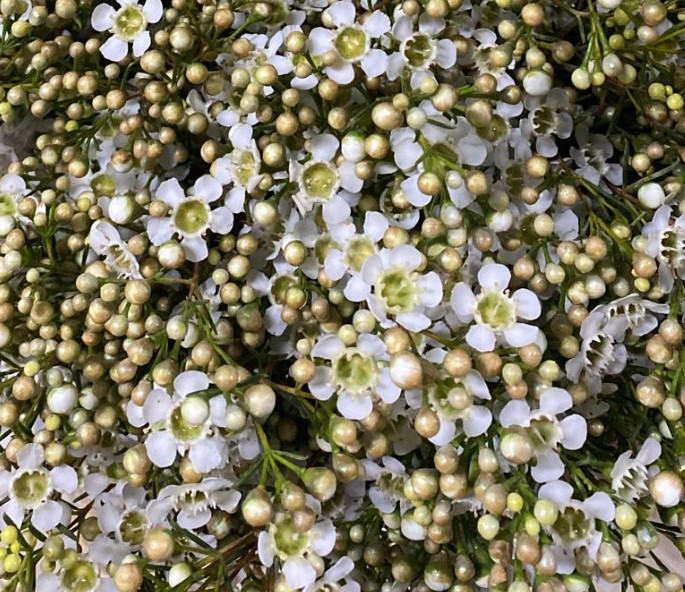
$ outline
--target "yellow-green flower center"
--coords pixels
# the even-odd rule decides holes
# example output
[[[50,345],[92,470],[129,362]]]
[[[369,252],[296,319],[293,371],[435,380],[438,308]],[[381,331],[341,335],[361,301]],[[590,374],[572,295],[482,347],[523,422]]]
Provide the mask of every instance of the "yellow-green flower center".
[[[50,486],[49,477],[45,471],[41,470],[26,470],[15,478],[11,487],[14,498],[20,505],[28,509],[34,509],[47,499],[50,493]]]
[[[126,41],[131,41],[137,37],[137,35],[144,31],[147,25],[147,21],[140,6],[130,4],[123,7],[115,14],[114,19],[113,31],[117,36]]]
[[[204,432],[204,425],[197,426],[190,424],[183,419],[180,406],[178,406],[172,412],[170,420],[170,427],[173,434],[176,439],[182,442],[189,443],[197,440],[203,436]]]
[[[368,39],[364,30],[357,26],[348,26],[341,29],[334,42],[335,48],[340,56],[345,60],[354,61],[361,59],[368,49]]]
[[[0,215],[5,216],[5,215],[14,216],[17,212],[17,205],[16,200],[14,196],[6,193],[0,193]]]
[[[588,535],[592,526],[585,515],[581,510],[571,507],[567,507],[560,513],[558,518],[554,525],[554,529],[560,536],[563,541],[567,543],[571,543],[584,540]]]
[[[376,293],[383,301],[388,312],[395,314],[403,312],[412,312],[417,301],[417,290],[415,274],[400,268],[395,268],[384,273],[381,277],[377,286]]]
[[[339,358],[334,363],[334,374],[336,383],[345,390],[357,393],[361,393],[369,390],[376,384],[377,368],[375,361],[371,358],[366,356],[356,349],[349,349]]]
[[[174,212],[173,219],[175,225],[182,234],[190,235],[202,233],[209,226],[210,212],[209,208],[202,200],[192,199],[188,199],[179,205]]]
[[[359,272],[366,260],[376,252],[375,244],[369,239],[365,237],[357,237],[349,242],[346,252],[345,260],[348,266],[355,272]]]
[[[234,178],[240,186],[246,187],[252,178],[258,173],[256,160],[254,154],[249,150],[239,150],[241,149],[232,151],[230,157],[233,169],[232,170]]]
[[[136,545],[142,544],[145,533],[148,527],[147,520],[143,514],[136,510],[132,510],[124,513],[118,528],[122,541],[129,544]]]
[[[494,329],[504,329],[512,325],[516,319],[514,306],[512,301],[504,293],[493,291],[487,291],[478,295],[476,307],[476,320],[485,324]]]
[[[323,162],[312,161],[305,166],[302,175],[302,187],[309,198],[315,201],[324,201],[330,199],[337,188],[338,182],[338,174],[331,166]]]
[[[62,575],[61,582],[63,588],[71,592],[89,592],[95,589],[97,585],[98,579],[94,566],[89,562],[84,560],[77,560],[70,568],[65,570]]]
[[[555,449],[561,441],[562,437],[561,429],[557,422],[543,418],[530,421],[529,431],[531,439],[535,448],[546,448]]]
[[[275,527],[272,534],[274,544],[278,555],[284,558],[301,555],[308,545],[309,541],[308,535],[297,531],[291,519],[287,517]]]
[[[431,39],[427,36],[423,34],[416,34],[406,40],[403,53],[406,60],[409,65],[414,68],[426,68],[432,63],[435,53],[435,48]]]

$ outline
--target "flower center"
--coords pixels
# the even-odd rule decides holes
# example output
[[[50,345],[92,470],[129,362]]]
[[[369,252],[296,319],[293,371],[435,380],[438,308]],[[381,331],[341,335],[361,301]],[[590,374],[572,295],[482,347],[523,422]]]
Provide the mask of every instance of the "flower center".
[[[284,558],[301,555],[308,545],[309,539],[308,534],[298,532],[295,528],[291,519],[288,517],[274,527],[272,536],[278,555]]]
[[[323,162],[315,161],[310,161],[305,167],[302,173],[302,179],[301,184],[307,196],[314,201],[324,201],[329,199],[337,189],[339,180],[337,172],[331,168],[331,166]]]
[[[364,355],[359,351],[355,349],[350,349],[343,354],[334,364],[334,374],[336,383],[348,391],[359,393],[367,391],[375,385],[377,373],[377,367],[374,360]]]
[[[94,567],[90,562],[83,560],[78,560],[68,569],[64,571],[61,581],[63,588],[71,592],[89,592],[95,589],[98,582],[98,578]]]
[[[197,489],[192,489],[183,493],[177,500],[175,506],[177,508],[181,508],[189,514],[194,515],[203,511],[210,506],[210,500],[204,491]]]
[[[631,501],[636,498],[639,494],[647,490],[648,473],[646,468],[643,464],[633,460],[629,466],[625,468],[623,473],[614,478],[613,485],[620,497]]]
[[[429,400],[437,413],[446,419],[455,420],[462,418],[466,409],[470,408],[473,404],[473,396],[467,388],[461,382],[453,388],[447,391],[437,386],[429,390],[428,394]]]
[[[175,225],[182,234],[199,234],[204,231],[208,227],[210,216],[210,211],[208,206],[203,201],[195,199],[189,199],[178,205],[173,216]]]
[[[396,268],[384,273],[380,278],[377,289],[377,295],[384,301],[386,309],[390,312],[394,314],[402,312],[409,312],[413,310],[417,300],[417,288],[413,274],[404,269]]]
[[[408,38],[404,43],[403,54],[406,61],[412,68],[420,69],[429,67],[435,58],[435,46],[431,39],[426,35],[418,33]]]
[[[367,36],[363,29],[358,26],[347,26],[340,30],[334,42],[335,48],[341,57],[346,60],[353,61],[359,60],[366,53],[369,44]]]
[[[0,193],[0,215],[3,216],[7,215],[14,216],[17,211],[17,206],[16,201],[14,196],[6,193]]]
[[[148,527],[147,520],[143,514],[136,510],[132,510],[124,513],[118,527],[119,533],[123,542],[133,545],[138,545],[142,544],[145,533]]]
[[[532,441],[535,448],[552,449],[556,449],[562,439],[563,435],[557,421],[550,420],[546,418],[532,420],[530,423],[529,433]]]
[[[147,21],[141,7],[133,4],[130,4],[123,7],[115,14],[114,19],[113,31],[117,36],[126,41],[130,41],[136,38],[138,34],[144,31],[147,25]]]
[[[12,492],[16,501],[22,506],[27,509],[33,509],[37,507],[47,499],[51,492],[50,482],[49,477],[45,471],[41,470],[25,470],[14,479],[12,485]]]
[[[358,237],[351,240],[346,248],[345,261],[352,271],[359,272],[366,260],[376,252],[375,244],[369,239],[365,237]]]
[[[249,150],[234,150],[230,156],[233,169],[233,175],[238,184],[244,187],[246,187],[250,181],[257,173],[257,166],[255,155]]]
[[[476,320],[480,323],[488,325],[493,329],[505,329],[514,323],[516,319],[514,306],[510,298],[501,292],[493,291],[487,291],[480,294],[477,298],[475,314]]]
[[[180,405],[172,411],[170,419],[170,428],[176,439],[182,441],[180,442],[189,443],[198,440],[204,435],[205,429],[203,425],[196,426],[190,424],[184,420],[181,413]]]
[[[567,507],[560,513],[558,518],[554,525],[554,529],[565,543],[570,543],[585,540],[590,532],[592,526],[585,515],[581,510],[571,507]]]
[[[543,135],[552,134],[556,129],[558,121],[558,116],[556,110],[548,106],[542,106],[535,110],[533,117],[533,122],[536,133]]]

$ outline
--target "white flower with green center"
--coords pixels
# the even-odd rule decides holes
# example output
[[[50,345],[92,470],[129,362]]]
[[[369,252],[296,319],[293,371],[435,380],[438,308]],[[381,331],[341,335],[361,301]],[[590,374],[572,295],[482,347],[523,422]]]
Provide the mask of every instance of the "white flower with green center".
[[[540,396],[538,409],[533,410],[526,400],[510,400],[500,412],[499,421],[500,425],[507,430],[514,431],[520,430],[525,431],[532,443],[537,464],[531,468],[531,474],[535,481],[542,483],[557,479],[563,475],[565,467],[557,451],[560,447],[570,450],[579,450],[585,442],[587,435],[587,424],[585,418],[577,414],[568,415],[561,420],[557,417],[572,408],[573,402],[571,395],[566,390],[554,387],[546,389]]]
[[[574,550],[581,548],[586,548],[590,557],[595,561],[602,539],[602,535],[596,528],[596,521],[612,522],[615,515],[615,507],[609,495],[603,492],[595,493],[582,501],[573,498],[574,491],[572,486],[564,481],[556,480],[542,485],[538,492],[538,499],[552,501],[556,506],[559,513],[556,522],[552,525],[543,527],[547,533],[551,535],[554,542],[552,548],[557,560],[557,573],[564,574],[572,573],[575,568]]]
[[[411,17],[404,15],[399,16],[395,21],[392,28],[392,36],[400,45],[399,49],[389,57],[387,70],[388,80],[398,79],[405,69],[411,72],[410,84],[413,89],[417,89],[426,77],[435,80],[435,76],[431,70],[437,66],[444,69],[452,68],[456,62],[457,55],[455,42],[450,39],[438,39],[439,35],[446,28],[444,19],[431,17],[424,12],[418,19],[418,30],[415,29],[414,21]]]
[[[0,471],[0,497],[7,500],[0,508],[0,524],[4,523],[1,515],[6,514],[16,524],[22,524],[26,512],[30,513],[33,526],[45,533],[54,528],[69,514],[61,502],[50,499],[55,492],[65,497],[75,492],[78,486],[78,477],[73,468],[66,465],[57,466],[49,470],[43,467],[44,453],[42,446],[35,444],[26,444],[17,453],[17,469],[13,471]]]
[[[321,338],[311,351],[312,356],[329,362],[317,367],[315,377],[309,384],[310,391],[318,400],[329,400],[333,394],[337,394],[337,410],[348,419],[358,420],[366,418],[373,409],[373,395],[378,395],[385,403],[394,403],[399,397],[402,390],[391,381],[388,367],[389,357],[385,344],[379,337],[369,334],[360,334],[355,346],[347,347],[340,338],[334,335],[328,335]]]
[[[191,463],[198,472],[206,473],[224,465],[227,459],[227,445],[223,438],[211,436],[213,426],[225,426],[226,399],[222,396],[212,397],[208,402],[205,396],[210,384],[206,373],[197,371],[185,371],[176,377],[173,384],[173,397],[161,388],[155,388],[148,394],[142,408],[131,401],[127,407],[128,420],[133,426],[141,427],[147,424],[152,428],[145,440],[145,445],[149,459],[158,467],[166,468],[173,464],[177,456],[188,452]]]
[[[361,592],[361,588],[358,583],[347,578],[354,569],[355,565],[353,561],[349,557],[345,556],[337,560],[336,563],[327,569],[323,576],[304,588],[301,592]],[[340,584],[340,580],[345,580],[346,584]]]
[[[23,218],[19,212],[18,205],[20,201],[26,197],[29,191],[23,178],[14,174],[5,174],[0,179],[0,236],[6,236],[10,231],[16,227],[17,221]]]
[[[510,295],[507,290],[512,275],[506,266],[494,263],[483,265],[478,274],[479,292],[476,296],[469,285],[463,282],[458,283],[453,288],[450,301],[452,308],[461,324],[472,324],[466,335],[466,342],[478,352],[486,352],[494,350],[499,339],[511,347],[522,347],[533,343],[538,337],[539,331],[537,327],[518,322],[518,319],[533,320],[538,318],[541,312],[541,305],[538,297],[529,289],[519,289]]]
[[[107,31],[111,33],[111,37],[101,45],[100,52],[106,59],[116,62],[123,60],[129,54],[129,43],[133,44],[133,55],[138,58],[148,49],[151,43],[151,36],[147,29],[149,24],[153,24],[159,22],[163,14],[163,3],[159,0],[146,0],[142,6],[133,0],[117,0],[120,7],[118,10],[108,4],[102,3],[95,6],[91,19],[91,23],[94,29],[100,32]]]
[[[179,235],[188,260],[192,262],[202,261],[208,257],[208,248],[205,234],[210,231],[219,235],[225,235],[232,229],[234,217],[230,208],[225,205],[212,210],[211,205],[221,197],[223,190],[221,183],[210,175],[204,175],[198,178],[190,192],[187,195],[176,178],[172,178],[160,184],[156,192],[156,198],[166,203],[170,209],[169,216],[157,218],[151,217],[147,220],[147,232],[151,242],[158,246],[169,240],[175,235]]]
[[[348,220],[351,213],[350,205],[356,203],[364,182],[354,173],[355,164],[346,160],[338,167],[333,162],[340,145],[339,140],[331,134],[320,134],[308,140],[307,149],[311,156],[305,163],[292,161],[290,167],[290,180],[298,184],[298,191],[293,195],[293,199],[303,217],[316,206],[321,205],[324,222],[329,225],[338,224]]]
[[[367,77],[378,77],[386,71],[388,58],[386,53],[381,49],[371,47],[374,41],[383,37],[390,31],[391,26],[390,19],[381,10],[370,12],[362,24],[356,23],[356,6],[351,0],[344,0],[333,3],[325,12],[326,18],[331,22],[332,29],[320,27],[311,30],[308,41],[312,55],[319,56],[333,51],[339,58],[335,63],[324,68],[324,73],[331,79],[340,84],[350,84],[355,76],[354,64],[358,63]]]
[[[253,138],[253,129],[251,125],[245,124],[236,124],[229,130],[229,139],[233,147],[229,153],[213,162],[211,166],[211,172],[214,178],[218,180],[223,186],[232,185],[227,194],[224,201],[233,213],[244,212],[246,195],[258,186],[264,175],[260,174],[261,164],[261,155],[256,143]]]
[[[170,513],[177,511],[176,521],[183,528],[193,530],[201,527],[207,524],[212,516],[212,510],[217,508],[226,512],[233,512],[239,503],[241,496],[240,492],[232,488],[232,483],[225,479],[208,477],[195,484],[171,485],[162,489],[157,497],[148,504],[145,513],[151,522],[156,525],[165,523]]]
[[[671,221],[672,209],[670,205],[663,205],[655,212],[651,221],[643,227],[642,236],[646,238],[646,243],[644,249],[645,254],[656,259],[659,265],[658,272],[659,287],[666,293],[671,292],[675,283],[674,278],[678,277],[685,280],[685,213]]]
[[[103,220],[98,220],[91,227],[89,233],[89,242],[92,250],[98,255],[104,257],[105,261],[111,270],[115,272],[117,276],[127,278],[142,278],[139,268],[138,262],[125,241],[121,237],[118,230],[111,224]]]
[[[434,445],[441,446],[450,443],[457,434],[457,422],[461,421],[464,434],[471,438],[484,434],[492,423],[492,413],[488,407],[474,403],[475,399],[483,401],[490,400],[491,396],[487,385],[481,375],[473,369],[461,380],[455,382],[452,388],[444,389],[438,384],[428,390],[428,399],[431,406],[437,414],[440,420],[440,428],[437,434],[429,439]]]
[[[271,567],[276,559],[280,560],[281,570],[291,588],[299,589],[310,585],[315,581],[317,576],[316,571],[309,558],[324,557],[331,553],[335,544],[336,532],[331,520],[318,521],[311,529],[305,532],[296,529],[289,513],[279,512],[272,521],[265,531],[260,532],[258,539],[258,552],[261,562],[267,567]],[[308,507],[314,511],[316,515],[320,514],[320,504],[308,495]]]
[[[389,225],[386,217],[378,212],[367,212],[364,220],[363,233],[358,234],[356,226],[351,220],[343,223],[330,227],[330,236],[336,244],[328,250],[324,263],[324,270],[327,276],[333,280],[339,280],[347,273],[352,275],[360,273],[363,266],[367,259],[378,252],[377,244],[383,237]]]
[[[636,456],[633,458],[632,451],[628,450],[619,456],[615,463],[610,475],[612,479],[612,488],[620,498],[631,504],[648,492],[648,481],[650,474],[648,467],[658,460],[662,451],[660,443],[655,438],[648,438],[643,444]]]
[[[395,324],[387,317],[392,316],[395,322],[410,331],[421,331],[428,328],[432,321],[426,314],[427,309],[435,307],[441,302],[443,293],[442,282],[437,273],[431,272],[423,274],[416,270],[422,266],[424,256],[412,245],[400,245],[392,249],[385,248],[367,259],[360,274],[352,277],[345,288],[345,296],[352,301],[359,302],[365,300],[372,312],[385,328]]]

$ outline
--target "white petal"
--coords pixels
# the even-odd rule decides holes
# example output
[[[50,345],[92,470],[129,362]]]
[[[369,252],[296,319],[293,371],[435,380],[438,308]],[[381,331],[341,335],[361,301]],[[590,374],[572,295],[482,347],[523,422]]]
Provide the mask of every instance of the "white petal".
[[[529,425],[530,413],[530,407],[526,401],[522,400],[510,400],[500,412],[499,423],[506,428],[513,425],[526,427]]]
[[[615,515],[615,507],[609,495],[603,492],[598,492],[586,499],[583,503],[583,509],[589,514],[597,518],[606,522],[609,522],[613,520]]]
[[[333,49],[332,32],[329,30],[320,27],[312,30],[309,35],[308,40],[308,45],[310,50],[313,55],[321,55]]]
[[[178,180],[174,177],[160,184],[155,193],[157,199],[160,199],[172,207],[179,205],[186,197],[184,189],[181,186]]]
[[[392,267],[401,267],[406,269],[413,270],[417,268],[421,265],[422,259],[421,253],[412,245],[403,244],[397,246],[390,251],[389,256],[389,262]]]
[[[420,332],[431,326],[431,320],[426,315],[416,312],[411,313],[400,313],[395,316],[395,319],[398,324],[412,332]]]
[[[17,462],[20,468],[29,468],[31,469],[39,467],[43,463],[44,457],[44,451],[42,446],[37,444],[28,444],[21,447],[17,453]]]
[[[368,283],[364,281],[361,276],[353,276],[347,283],[343,291],[346,298],[353,302],[360,302],[366,299],[370,292],[370,287]]]
[[[347,393],[343,393],[339,395],[337,402],[337,409],[343,416],[349,419],[356,420],[364,419],[370,415],[373,409],[373,405],[370,396],[359,397],[351,395]]]
[[[420,292],[420,297],[423,304],[428,307],[433,307],[439,305],[442,299],[443,293],[442,281],[436,272],[430,272],[429,273],[421,277],[417,282]]]
[[[496,340],[494,332],[488,327],[476,324],[476,325],[471,326],[465,337],[468,344],[479,352],[486,352],[493,351],[496,344]]]
[[[470,287],[465,282],[460,282],[453,287],[450,299],[450,305],[457,316],[463,323],[472,320],[475,307],[475,297]]]
[[[366,19],[363,26],[364,30],[372,37],[380,37],[391,30],[391,22],[389,17],[385,13],[380,10],[374,10]]]
[[[367,55],[362,58],[361,63],[363,69],[367,76],[372,77],[380,76],[387,69],[388,56],[382,49],[372,49]],[[381,13],[373,13],[377,15]]]
[[[339,84],[345,85],[351,83],[354,79],[354,67],[349,63],[340,61],[331,66],[327,66],[324,70],[326,75]]]
[[[189,457],[194,469],[201,473],[207,473],[215,469],[222,467],[225,463],[227,450],[225,442],[217,438],[213,438],[200,441],[190,446]]]
[[[66,465],[62,465],[52,469],[50,472],[50,476],[55,488],[64,493],[69,494],[73,493],[78,488],[78,477],[76,471],[71,467]]]
[[[475,396],[481,399],[490,400],[491,398],[489,389],[485,381],[479,372],[472,370],[467,373],[464,381],[470,392]]]
[[[332,280],[336,281],[343,277],[346,271],[346,267],[344,263],[344,257],[342,252],[337,249],[330,249],[325,258],[324,267],[326,274]]]
[[[452,441],[456,434],[456,423],[445,418],[440,418],[440,428],[437,434],[429,439],[430,442],[437,446],[444,446]]]
[[[390,379],[389,369],[380,369],[376,389],[378,396],[386,403],[393,403],[398,400],[402,390]]]
[[[310,537],[312,548],[319,556],[325,557],[332,551],[335,545],[336,536],[336,532],[335,528],[330,520],[324,520],[314,526],[310,532]]]
[[[527,325],[522,323],[515,323],[512,327],[504,331],[504,336],[508,344],[512,347],[521,347],[532,344],[537,339],[539,332],[538,328],[531,325]]]
[[[316,580],[316,571],[312,565],[303,557],[292,557],[286,560],[282,568],[288,585],[292,588],[298,589],[309,585]]]
[[[437,45],[436,63],[442,68],[451,68],[455,64],[457,56],[456,46],[452,40],[446,39],[441,39]]]
[[[157,23],[161,18],[163,14],[163,3],[159,0],[147,0],[143,6],[143,12],[148,22],[153,23]]]
[[[123,60],[128,55],[128,43],[112,35],[100,48],[100,51],[105,58],[111,61],[116,62]]]
[[[211,223],[210,227],[212,232],[223,235],[228,234],[232,229],[234,222],[234,218],[232,209],[226,206],[223,206],[216,209],[211,212]]]
[[[332,4],[326,11],[327,14],[330,18],[334,26],[338,27],[342,25],[348,25],[354,23],[356,15],[355,5],[349,0],[342,0]]]
[[[159,245],[171,239],[174,233],[170,218],[149,218],[146,224],[146,228],[149,238],[153,245]]]
[[[566,506],[572,498],[573,492],[573,487],[568,483],[561,481],[552,481],[541,486],[538,492],[538,498],[553,501],[558,507],[562,508]]]
[[[382,238],[389,226],[387,218],[379,212],[372,212],[366,212],[364,224],[364,234],[369,237],[372,241],[377,242]]]
[[[661,456],[661,444],[655,439],[650,437],[645,441],[636,457],[637,461],[645,465],[649,465],[656,461]]]
[[[328,360],[332,360],[337,358],[345,352],[345,344],[340,338],[335,335],[326,335],[320,339],[312,349],[311,354],[314,357],[322,358]]]
[[[492,423],[492,415],[489,409],[483,406],[475,405],[470,407],[462,419],[464,432],[469,437],[475,437],[485,433]]]
[[[205,202],[210,203],[218,199],[221,195],[223,190],[220,182],[210,175],[206,174],[198,178],[193,187],[194,195],[200,198]]]
[[[133,42],[133,55],[136,57],[140,57],[149,47],[151,43],[151,37],[149,31],[144,31],[137,35]]]
[[[195,262],[204,261],[208,255],[208,249],[206,241],[202,237],[197,236],[184,238],[182,242],[188,261]]]
[[[60,522],[64,513],[63,507],[57,501],[48,500],[33,511],[31,518],[32,523],[39,531],[46,533],[57,526]]]
[[[553,387],[545,389],[540,397],[540,409],[548,415],[555,416],[571,408],[573,403],[571,395],[564,389]]]
[[[509,270],[505,265],[494,263],[490,263],[482,267],[478,273],[478,281],[481,287],[486,290],[495,290],[504,291],[508,286],[511,278],[511,274]]]
[[[340,145],[338,140],[333,134],[319,134],[309,140],[311,152],[315,160],[327,161],[332,162]]]
[[[383,341],[378,336],[366,333],[359,335],[357,342],[357,346],[361,352],[368,356],[378,360],[387,354],[387,348]]]
[[[513,293],[512,299],[516,307],[516,313],[518,317],[528,320],[533,320],[538,318],[541,313],[541,304],[537,295],[529,289],[520,289]]]
[[[270,538],[267,532],[263,531],[259,533],[258,540],[258,552],[260,560],[266,567],[270,567],[273,564],[274,556],[272,545]]]
[[[534,480],[539,483],[545,483],[557,479],[563,475],[564,471],[564,465],[559,456],[556,452],[549,450],[543,453],[537,454],[537,464],[531,468],[531,474]]]
[[[171,409],[172,405],[171,399],[164,389],[153,389],[147,396],[142,408],[144,417],[148,423],[152,424],[157,422],[166,420],[167,416]]]
[[[94,29],[100,32],[109,30],[113,26],[113,22],[112,18],[116,12],[113,7],[104,3],[100,3],[94,9],[91,18],[91,23]]]
[[[337,224],[346,221],[351,214],[351,209],[348,203],[340,196],[336,196],[323,203],[323,217],[327,224]]]
[[[324,575],[324,581],[331,583],[335,583],[344,578],[354,569],[354,562],[349,557],[345,556],[339,559],[335,564],[328,569]]]
[[[171,466],[176,458],[177,453],[175,441],[171,435],[164,431],[150,433],[145,441],[145,445],[148,456],[151,462],[157,466],[163,468]]]
[[[563,419],[560,423],[563,434],[563,447],[570,450],[579,450],[585,442],[587,437],[587,424],[585,418],[577,414],[575,414]]]
[[[192,370],[183,372],[176,377],[173,384],[175,392],[184,397],[188,394],[206,390],[209,386],[209,380],[207,374],[199,371]]]
[[[331,369],[324,366],[318,366],[315,372],[315,376],[308,384],[310,392],[319,400],[329,400],[335,390],[330,380],[331,376]]]

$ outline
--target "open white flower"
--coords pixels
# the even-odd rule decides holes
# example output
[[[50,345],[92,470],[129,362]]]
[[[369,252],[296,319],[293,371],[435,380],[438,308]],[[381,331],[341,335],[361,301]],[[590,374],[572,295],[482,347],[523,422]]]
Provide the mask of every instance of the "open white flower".
[[[106,58],[115,62],[121,61],[129,54],[129,44],[133,44],[133,55],[139,57],[147,50],[151,43],[151,38],[147,25],[157,23],[162,17],[164,8],[161,0],[146,0],[142,7],[136,0],[116,0],[120,6],[118,10],[106,3],[100,3],[94,8],[91,19],[91,24],[96,31],[107,31],[111,32],[111,37],[100,46],[100,52]]]
[[[658,272],[659,287],[665,292],[670,292],[674,285],[674,276],[685,280],[685,213],[681,215],[671,222],[671,206],[663,205],[655,212],[651,221],[644,226],[642,234],[646,239],[644,253],[655,259],[659,265]]]
[[[393,326],[388,316],[393,316],[396,323],[411,331],[421,331],[428,328],[432,321],[426,314],[426,309],[436,307],[442,300],[443,291],[441,279],[434,271],[423,274],[418,271],[424,261],[421,253],[412,245],[400,245],[392,249],[385,248],[367,259],[363,266],[361,274],[351,277],[344,292],[347,298],[357,302],[366,300],[369,308],[383,326]]]
[[[318,400],[328,400],[333,394],[337,394],[337,410],[348,419],[358,420],[366,418],[374,408],[372,395],[377,394],[385,403],[394,403],[399,397],[402,390],[392,382],[387,364],[389,357],[385,344],[379,337],[369,334],[360,334],[356,346],[347,347],[339,337],[332,335],[325,336],[319,340],[312,350],[312,356],[329,361],[331,365],[325,364],[317,367],[315,378],[309,384],[310,390]]]
[[[618,496],[631,504],[648,491],[649,468],[661,455],[661,446],[655,438],[648,438],[643,444],[634,459],[630,450],[620,455],[611,471],[612,487]]]
[[[535,452],[536,464],[530,471],[536,482],[542,483],[557,479],[563,475],[565,467],[557,451],[559,447],[571,450],[579,450],[587,438],[587,422],[581,415],[573,414],[560,420],[557,416],[571,409],[573,402],[571,395],[564,389],[554,387],[545,389],[539,398],[539,409],[532,409],[526,400],[513,400],[508,402],[500,413],[499,422],[505,429],[522,428],[530,438]]]
[[[91,227],[89,233],[89,242],[93,251],[99,255],[105,257],[105,262],[119,277],[130,278],[141,278],[138,262],[128,246],[122,239],[117,229],[111,224],[103,220],[98,220]]]
[[[144,441],[148,456],[155,465],[164,468],[171,466],[178,455],[182,455],[188,450],[191,463],[197,471],[205,473],[222,466],[226,462],[227,444],[223,438],[211,437],[212,426],[225,425],[226,400],[222,397],[212,397],[208,403],[202,395],[209,387],[209,380],[205,372],[193,371],[184,371],[176,377],[173,384],[173,397],[161,388],[152,389],[141,408],[131,401],[127,408],[128,418],[132,425],[139,426],[150,425],[152,429]]]
[[[466,342],[477,351],[485,352],[494,350],[499,339],[512,347],[522,347],[533,343],[537,338],[539,331],[537,327],[519,322],[518,319],[531,320],[537,319],[542,311],[539,299],[533,292],[527,289],[518,289],[511,296],[507,290],[512,275],[506,266],[494,262],[483,266],[478,273],[479,292],[476,296],[469,285],[463,282],[456,284],[452,291],[450,303],[459,321],[463,324],[476,323],[471,325],[466,335]]]
[[[308,42],[312,55],[319,56],[332,51],[339,58],[335,63],[324,68],[324,73],[338,84],[350,84],[354,78],[354,64],[358,62],[367,77],[377,77],[386,71],[388,56],[382,49],[371,49],[373,41],[384,36],[391,28],[390,19],[380,10],[374,11],[360,24],[356,22],[356,5],[350,0],[342,0],[332,4],[325,13],[335,28],[334,30],[318,27],[311,31]]]
[[[147,231],[151,242],[155,245],[160,245],[169,240],[176,234],[180,236],[188,260],[192,262],[203,261],[208,255],[207,241],[204,236],[208,230],[221,235],[229,232],[233,226],[233,213],[229,207],[225,205],[212,210],[210,205],[221,197],[223,190],[221,184],[210,175],[202,175],[195,183],[188,195],[175,177],[160,184],[156,192],[156,198],[166,203],[170,208],[169,217],[147,218]]]
[[[29,190],[23,178],[14,174],[5,174],[0,179],[0,236],[6,236],[10,231],[16,227],[17,221],[24,220],[28,221],[19,212],[19,202],[28,195]]]
[[[0,497],[7,500],[0,508],[0,524],[4,524],[3,514],[7,514],[14,524],[21,525],[26,512],[30,512],[30,519],[33,526],[45,533],[56,527],[69,513],[62,503],[51,498],[55,492],[64,496],[74,493],[78,486],[78,477],[75,470],[67,465],[61,465],[48,470],[43,467],[44,455],[43,447],[37,444],[25,444],[17,453],[17,469],[13,471],[0,471]]]

